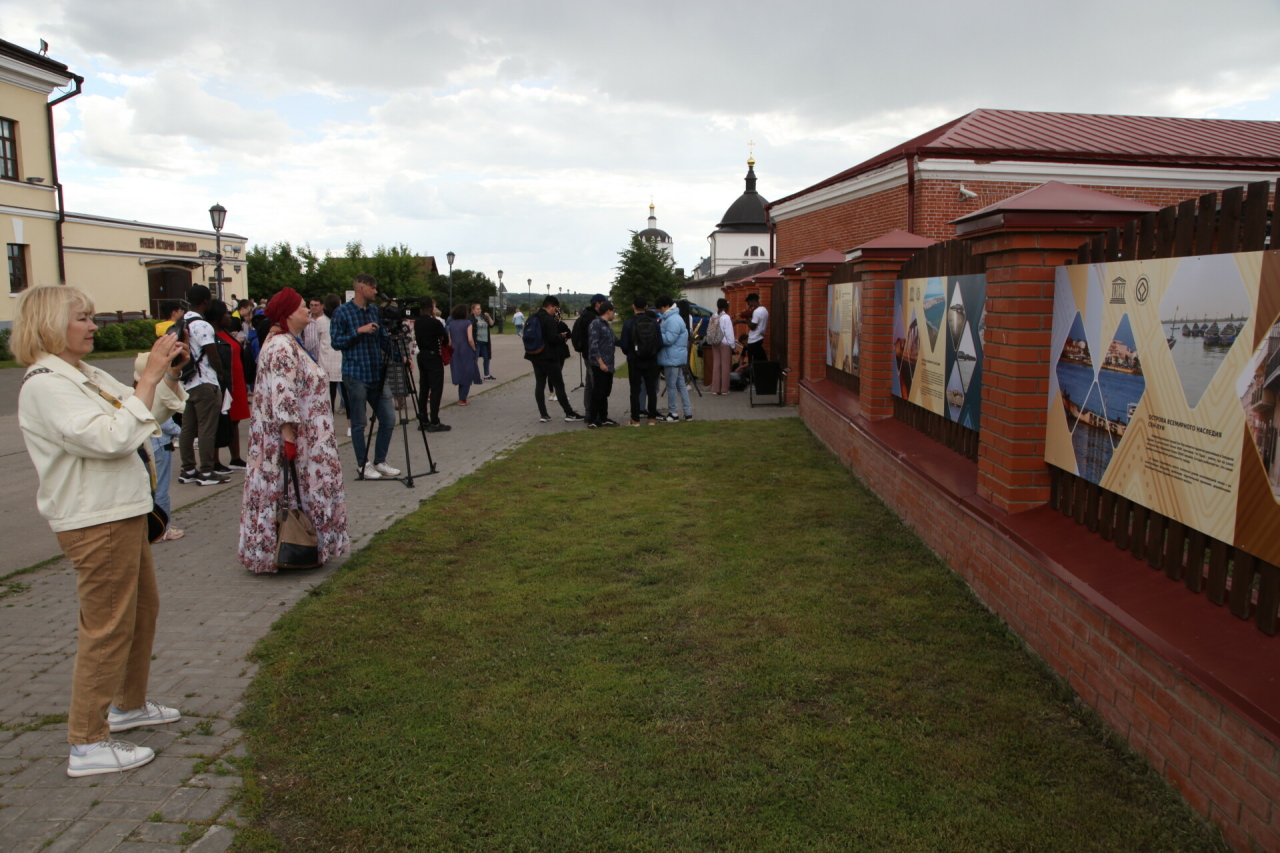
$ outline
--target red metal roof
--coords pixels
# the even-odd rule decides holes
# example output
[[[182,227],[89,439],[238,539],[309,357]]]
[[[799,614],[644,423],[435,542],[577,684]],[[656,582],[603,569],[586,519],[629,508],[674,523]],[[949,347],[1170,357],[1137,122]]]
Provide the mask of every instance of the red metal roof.
[[[1060,113],[979,109],[938,127],[836,175],[772,203],[771,207],[908,157],[1057,162],[1090,162],[1115,165],[1146,165],[1201,168],[1239,168],[1280,169],[1280,122]]]
[[[1055,179],[954,220],[957,236],[965,236],[995,229],[1024,226],[1037,227],[1107,227],[1119,225],[1159,209],[1152,205],[1065,183]]]

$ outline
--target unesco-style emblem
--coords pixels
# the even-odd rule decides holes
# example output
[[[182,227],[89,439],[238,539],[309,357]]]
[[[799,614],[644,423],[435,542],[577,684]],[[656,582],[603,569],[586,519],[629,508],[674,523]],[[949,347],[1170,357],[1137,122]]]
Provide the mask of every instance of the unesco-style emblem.
[[[1139,304],[1144,304],[1148,298],[1149,292],[1149,283],[1146,276],[1141,276],[1137,281],[1135,285],[1135,295],[1136,299]]]
[[[1125,291],[1127,283],[1123,277],[1116,277],[1111,284],[1112,291],[1110,301],[1111,304],[1126,304]]]

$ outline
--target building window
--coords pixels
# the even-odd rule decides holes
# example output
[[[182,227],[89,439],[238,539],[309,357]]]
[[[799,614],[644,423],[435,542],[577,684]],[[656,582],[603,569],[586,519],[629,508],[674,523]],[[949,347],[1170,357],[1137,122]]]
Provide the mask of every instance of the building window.
[[[764,257],[764,253],[763,250],[756,246],[751,246],[744,254],[745,257]]]
[[[25,289],[28,285],[27,246],[23,244],[8,244],[7,251],[11,293],[16,293]]]
[[[16,123],[8,119],[0,118],[0,178],[18,180],[17,150],[16,143]]]

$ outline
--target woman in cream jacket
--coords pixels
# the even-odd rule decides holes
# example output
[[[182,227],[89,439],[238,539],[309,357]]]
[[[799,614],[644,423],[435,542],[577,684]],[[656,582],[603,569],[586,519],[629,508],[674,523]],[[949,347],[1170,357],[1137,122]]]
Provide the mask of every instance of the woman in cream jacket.
[[[40,286],[24,291],[17,303],[10,349],[27,368],[19,395],[19,423],[30,458],[39,473],[38,508],[58,537],[60,546],[78,572],[79,628],[68,724],[71,752],[67,772],[71,777],[117,772],[140,766],[154,758],[153,750],[113,739],[110,734],[141,726],[163,725],[180,719],[178,711],[147,700],[146,692],[159,603],[146,517],[152,506],[152,479],[146,456],[138,452],[173,413],[183,410],[186,396],[177,377],[187,358],[185,345],[172,333],[159,337],[135,388],[128,388],[82,359],[93,350],[93,302],[85,292],[71,286]]]

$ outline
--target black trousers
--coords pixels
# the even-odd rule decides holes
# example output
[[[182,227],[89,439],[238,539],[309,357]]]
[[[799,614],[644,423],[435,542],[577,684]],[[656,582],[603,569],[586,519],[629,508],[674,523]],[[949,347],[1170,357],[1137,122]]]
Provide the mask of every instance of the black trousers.
[[[573,414],[573,409],[567,398],[562,373],[563,362],[557,357],[546,361],[531,360],[535,377],[535,400],[542,418],[548,416],[545,399],[544,389],[549,383],[553,393],[561,405],[566,416]]]
[[[629,361],[629,378],[632,419],[638,421],[647,418],[657,418],[657,389],[661,370],[655,359],[639,360],[633,357]],[[643,405],[647,401],[647,407]]]
[[[593,365],[590,369],[592,375],[591,388],[593,420],[587,422],[600,424],[609,419],[608,412],[608,399],[610,395],[614,378],[611,372],[601,370]]]
[[[429,424],[439,424],[439,411],[444,379],[444,364],[438,356],[419,353],[417,360],[421,383],[419,388],[420,406],[420,414]]]
[[[584,398],[585,418],[587,422],[597,422],[601,419],[597,417],[594,411],[594,401],[593,388],[595,368],[586,354],[582,354],[581,357],[586,368],[584,382]]]
[[[750,357],[753,364],[758,362],[767,361],[768,357],[762,341],[758,342],[748,343],[746,349]]]

